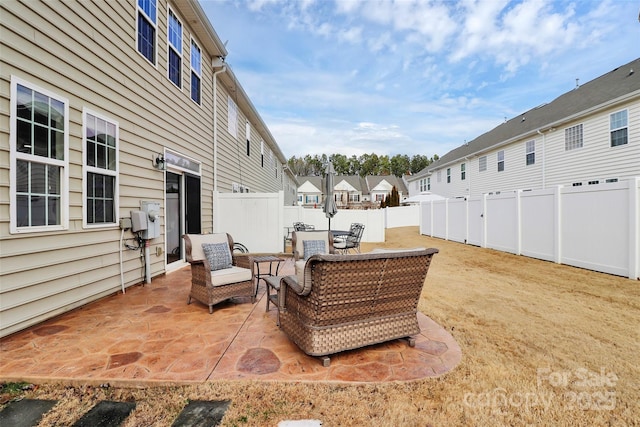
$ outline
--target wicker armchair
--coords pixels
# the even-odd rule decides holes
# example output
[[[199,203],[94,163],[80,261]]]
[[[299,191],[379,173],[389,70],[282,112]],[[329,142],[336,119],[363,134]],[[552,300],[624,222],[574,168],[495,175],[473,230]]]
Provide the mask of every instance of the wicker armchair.
[[[233,253],[234,244],[232,237],[226,233],[218,233],[216,234],[187,234],[183,236],[185,242],[186,258],[191,265],[192,283],[188,301],[190,305],[192,297],[210,307],[208,312],[213,313],[213,305],[233,297],[250,297],[252,302],[255,302],[254,285],[252,267],[252,255]],[[231,253],[232,267],[213,271],[201,245],[206,243],[227,243]]]
[[[433,248],[347,255],[330,254],[310,256],[304,267],[304,278],[301,282],[296,275],[282,278],[279,297],[280,327],[307,355],[322,356],[323,366],[329,366],[330,360],[328,355],[400,338],[409,338],[409,345],[415,345],[415,339],[410,337],[420,332],[417,317],[417,306],[432,257],[439,250]]]

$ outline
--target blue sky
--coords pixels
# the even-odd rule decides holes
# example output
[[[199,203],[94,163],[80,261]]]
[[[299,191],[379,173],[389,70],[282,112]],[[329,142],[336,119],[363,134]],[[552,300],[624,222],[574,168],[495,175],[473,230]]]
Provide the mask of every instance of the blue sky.
[[[336,153],[359,156],[364,153],[383,155],[407,154],[440,155],[488,131],[502,122],[573,89],[577,79],[583,84],[640,56],[639,0],[519,1],[493,0],[486,1],[352,0],[201,0],[201,5],[222,41],[228,41],[226,62],[233,70],[286,157]]]

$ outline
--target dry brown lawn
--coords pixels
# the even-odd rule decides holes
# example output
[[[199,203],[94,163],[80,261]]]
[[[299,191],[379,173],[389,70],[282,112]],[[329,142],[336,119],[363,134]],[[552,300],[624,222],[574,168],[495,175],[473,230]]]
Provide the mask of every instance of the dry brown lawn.
[[[169,426],[188,400],[230,399],[232,403],[223,421],[224,426],[276,426],[280,420],[319,419],[326,426],[350,426],[551,425],[555,426],[636,425],[640,424],[640,282],[629,279],[451,242],[420,236],[416,226],[388,230],[385,244],[364,244],[363,251],[378,247],[437,247],[441,251],[434,258],[418,309],[449,330],[462,348],[462,361],[454,370],[440,377],[411,383],[372,385],[353,385],[251,382],[230,382],[140,389],[53,385],[41,385],[24,396],[61,399],[59,405],[42,420],[41,426],[70,425],[100,399],[137,400],[137,405],[124,426]]]

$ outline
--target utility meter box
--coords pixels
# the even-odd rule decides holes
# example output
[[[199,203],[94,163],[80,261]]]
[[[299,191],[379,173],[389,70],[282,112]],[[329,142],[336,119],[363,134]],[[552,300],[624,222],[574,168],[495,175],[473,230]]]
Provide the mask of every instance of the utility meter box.
[[[160,203],[152,201],[140,201],[141,211],[145,212],[147,216],[147,229],[141,232],[141,237],[146,240],[157,238],[160,236]]]

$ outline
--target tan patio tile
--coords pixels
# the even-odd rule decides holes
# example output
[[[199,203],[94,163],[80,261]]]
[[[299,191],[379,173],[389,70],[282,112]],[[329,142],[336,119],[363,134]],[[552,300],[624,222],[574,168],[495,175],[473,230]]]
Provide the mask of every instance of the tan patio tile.
[[[152,283],[128,288],[125,294],[117,293],[0,340],[0,378],[28,378],[32,381],[52,379],[87,380],[142,384],[146,381],[187,382],[225,379],[352,382],[408,381],[433,376],[454,368],[461,360],[461,349],[450,334],[426,316],[419,312],[418,319],[422,331],[416,338],[416,347],[411,349],[403,339],[330,356],[332,366],[324,368],[319,359],[304,354],[276,325],[276,308],[272,306],[267,313],[264,284],[259,285],[258,302],[252,305],[248,298],[232,300],[214,306],[214,314],[209,314],[208,307],[195,301],[187,305],[190,286],[190,267],[175,272],[154,278]],[[285,265],[280,274],[293,274],[293,265]]]

